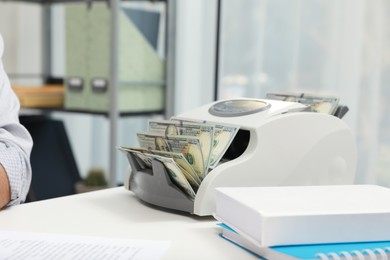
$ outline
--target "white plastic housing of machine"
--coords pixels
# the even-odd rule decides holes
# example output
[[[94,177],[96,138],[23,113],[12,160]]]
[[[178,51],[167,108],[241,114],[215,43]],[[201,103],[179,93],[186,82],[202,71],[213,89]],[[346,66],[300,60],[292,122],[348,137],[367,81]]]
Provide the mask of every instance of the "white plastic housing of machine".
[[[267,104],[265,108],[258,111],[246,113],[212,113],[211,109],[222,101],[214,102],[177,116],[174,118],[218,124],[238,125],[240,129],[228,150],[234,151],[226,154],[224,161],[207,174],[198,190],[194,201],[189,200],[183,203],[185,196],[176,197],[175,193],[166,194],[165,191],[159,191],[164,185],[173,188],[162,165],[153,166],[153,172],[148,174],[142,174],[134,163],[134,158],[128,155],[132,169],[131,173],[125,182],[126,187],[130,189],[144,201],[163,207],[185,211],[201,216],[212,215],[215,210],[215,187],[222,187],[313,185],[354,184],[356,165],[356,145],[354,137],[350,129],[345,122],[334,116],[327,114],[311,112],[302,112],[306,106],[293,102],[253,99],[239,99],[239,101],[248,100],[263,102]],[[143,177],[150,177],[150,174],[158,175],[168,182],[161,185],[144,185]],[[161,183],[161,179],[157,182]]]

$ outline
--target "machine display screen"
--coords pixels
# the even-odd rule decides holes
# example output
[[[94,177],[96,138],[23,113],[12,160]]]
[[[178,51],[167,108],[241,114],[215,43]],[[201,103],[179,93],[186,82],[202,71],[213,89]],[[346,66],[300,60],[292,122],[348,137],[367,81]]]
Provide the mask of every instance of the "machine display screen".
[[[251,114],[267,110],[270,106],[270,104],[264,101],[258,100],[227,100],[216,103],[209,108],[209,113],[215,116],[224,117],[229,117],[242,116]]]

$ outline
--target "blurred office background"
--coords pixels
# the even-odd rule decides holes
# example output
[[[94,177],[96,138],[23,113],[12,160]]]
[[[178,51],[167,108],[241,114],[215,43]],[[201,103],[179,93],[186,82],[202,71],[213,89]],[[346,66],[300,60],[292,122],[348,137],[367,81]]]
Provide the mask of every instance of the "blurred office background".
[[[387,85],[390,81],[390,30],[387,13],[390,9],[390,4],[385,1],[345,0],[341,1],[261,0],[181,0],[165,2],[174,6],[175,24],[174,44],[175,48],[174,63],[173,93],[165,114],[152,117],[167,117],[218,99],[241,97],[264,98],[267,92],[277,91],[313,93],[338,96],[342,104],[347,105],[350,110],[344,119],[354,132],[358,147],[357,183],[375,183],[390,186],[390,110],[389,106],[390,90]],[[35,3],[8,1],[0,2],[0,30],[5,42],[4,63],[13,85],[40,84],[45,65],[45,51],[43,39],[45,32],[43,21],[45,7]],[[84,177],[89,168],[97,166],[109,170],[109,122],[106,117],[79,113],[52,112],[52,116],[64,121],[80,174]],[[51,76],[61,78],[65,75],[65,57],[64,8],[62,4],[52,4],[50,8]],[[147,120],[152,116],[133,116],[119,118],[118,145],[136,146],[135,132],[146,130]],[[119,155],[117,180],[120,184],[127,167],[126,157]]]

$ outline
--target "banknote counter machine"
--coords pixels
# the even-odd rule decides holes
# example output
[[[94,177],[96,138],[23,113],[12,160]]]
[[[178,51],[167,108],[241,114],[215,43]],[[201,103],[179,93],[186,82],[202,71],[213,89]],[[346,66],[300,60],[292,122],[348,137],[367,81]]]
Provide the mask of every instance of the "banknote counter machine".
[[[356,144],[350,128],[341,120],[333,115],[311,112],[307,112],[307,106],[299,103],[261,99],[236,99],[215,102],[184,113],[174,118],[192,121],[201,121],[214,124],[222,123],[239,126],[239,130],[223,158],[224,162],[219,164],[207,174],[201,183],[193,201],[172,183],[162,163],[153,160],[152,170],[148,171],[140,167],[136,159],[131,154],[127,154],[131,169],[125,180],[125,187],[133,192],[143,201],[166,208],[178,210],[201,216],[213,215],[215,208],[215,187],[310,185],[352,184],[355,178],[356,156]]]

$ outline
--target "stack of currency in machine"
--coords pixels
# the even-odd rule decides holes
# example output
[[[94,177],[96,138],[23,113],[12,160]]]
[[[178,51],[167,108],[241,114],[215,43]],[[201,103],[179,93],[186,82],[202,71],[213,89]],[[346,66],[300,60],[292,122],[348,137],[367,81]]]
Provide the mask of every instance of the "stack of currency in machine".
[[[137,134],[140,147],[119,147],[119,149],[127,153],[131,153],[140,163],[142,167],[152,169],[152,160],[157,160],[161,162],[166,169],[169,176],[174,184],[186,194],[190,199],[194,199],[197,191],[202,181],[211,170],[215,168],[218,164],[223,163],[223,157],[233,140],[239,130],[239,126],[215,124],[208,122],[204,122],[188,121],[176,118],[169,120],[150,120],[148,132]],[[300,93],[268,93],[265,99],[298,102],[307,105],[308,111],[329,114],[337,116],[341,118],[349,109],[344,106],[339,106],[339,99],[335,97]]]
[[[342,118],[349,110],[347,106],[341,105],[339,103],[339,99],[338,97],[322,95],[315,94],[301,93],[288,93],[283,92],[279,93],[266,93],[266,99],[277,100],[301,103],[308,106],[308,111],[328,114],[333,115],[337,117]]]
[[[120,150],[130,153],[139,160],[144,168],[152,168],[152,160],[158,160],[164,165],[173,183],[174,183],[193,200],[197,191],[202,181],[211,170],[221,163],[221,159],[239,130],[239,126],[214,124],[203,122],[187,121],[173,118],[170,120],[150,120],[148,132],[140,133],[136,133],[140,147],[136,148],[128,147],[119,147]]]

